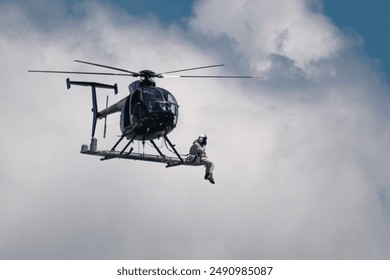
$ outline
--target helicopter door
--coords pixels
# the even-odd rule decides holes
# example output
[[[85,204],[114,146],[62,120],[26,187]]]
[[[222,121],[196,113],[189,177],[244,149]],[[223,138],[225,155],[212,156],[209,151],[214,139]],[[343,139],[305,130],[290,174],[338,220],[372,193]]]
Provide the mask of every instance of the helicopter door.
[[[140,90],[136,90],[131,96],[130,104],[130,115],[135,118],[138,119],[146,114],[145,109],[141,101],[141,92]]]

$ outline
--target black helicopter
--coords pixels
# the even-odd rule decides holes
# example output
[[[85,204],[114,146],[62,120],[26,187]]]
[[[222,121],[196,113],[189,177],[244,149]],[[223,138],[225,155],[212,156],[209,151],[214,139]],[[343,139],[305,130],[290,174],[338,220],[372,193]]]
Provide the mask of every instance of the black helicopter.
[[[124,69],[79,60],[75,60],[75,62],[101,67],[122,72],[124,73],[83,72],[67,71],[57,71],[29,70],[29,72],[71,74],[111,75],[136,77],[140,79],[129,84],[129,95],[112,105],[108,107],[108,95],[106,102],[106,108],[100,111],[98,109],[96,91],[97,88],[113,89],[116,95],[118,92],[117,84],[111,85],[93,82],[79,81],[73,81],[66,79],[67,88],[70,89],[71,85],[86,86],[90,86],[92,90],[92,109],[93,115],[91,145],[82,145],[81,153],[91,155],[102,156],[102,160],[116,158],[120,158],[167,163],[167,167],[182,165],[194,165],[179,154],[167,136],[177,125],[179,113],[179,106],[174,96],[167,90],[156,86],[154,78],[174,77],[187,78],[237,78],[260,79],[264,77],[248,76],[204,76],[184,75],[174,76],[166,74],[223,66],[223,64],[211,65],[205,66],[158,73],[148,70],[143,70],[139,72],[135,72]],[[121,134],[120,138],[110,150],[97,150],[97,141],[95,135],[97,120],[105,119],[104,130],[104,138],[106,133],[106,120],[107,116],[116,112],[121,112],[120,122]],[[158,155],[154,155],[141,153],[133,153],[133,148],[127,149],[135,141],[142,141],[143,145],[147,140],[151,143],[158,153]],[[162,153],[161,149],[155,144],[154,139],[164,139],[168,149],[174,153],[177,157],[167,156]],[[126,138],[128,142],[120,151],[116,151],[117,147]]]

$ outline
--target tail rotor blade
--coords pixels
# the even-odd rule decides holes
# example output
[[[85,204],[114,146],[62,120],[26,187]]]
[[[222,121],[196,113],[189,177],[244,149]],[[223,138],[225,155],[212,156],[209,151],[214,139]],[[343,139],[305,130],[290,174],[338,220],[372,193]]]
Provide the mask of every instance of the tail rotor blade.
[[[107,120],[107,115],[103,118],[105,118],[104,125],[104,129],[103,138],[106,138]],[[106,101],[106,110],[108,107],[108,103],[109,97],[107,94]]]

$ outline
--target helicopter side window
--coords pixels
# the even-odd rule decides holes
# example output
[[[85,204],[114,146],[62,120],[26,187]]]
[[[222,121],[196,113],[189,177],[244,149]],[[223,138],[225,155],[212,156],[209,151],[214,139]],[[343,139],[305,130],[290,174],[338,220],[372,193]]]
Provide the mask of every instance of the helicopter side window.
[[[173,114],[177,115],[178,113],[178,107],[177,102],[173,95],[169,92],[166,90],[162,88],[160,88],[160,90],[162,93],[165,99],[169,104],[170,109]]]

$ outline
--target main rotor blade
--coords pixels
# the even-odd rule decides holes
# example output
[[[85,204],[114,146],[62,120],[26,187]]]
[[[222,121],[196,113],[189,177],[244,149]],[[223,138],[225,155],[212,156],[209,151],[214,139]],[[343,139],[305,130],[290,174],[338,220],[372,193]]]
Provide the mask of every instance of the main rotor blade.
[[[172,73],[188,71],[194,70],[207,68],[218,67],[224,66],[224,64],[219,64],[217,65],[213,65],[198,67],[185,69],[170,71],[158,74],[156,75],[160,75]]]
[[[266,77],[258,76],[219,76],[201,75],[202,76],[194,75],[177,75],[179,76],[173,75],[172,75],[163,76],[163,77],[176,78],[216,78],[231,79],[229,78],[236,79],[262,79]]]
[[[107,75],[124,76],[133,76],[132,74],[128,74],[112,73],[93,72],[84,72],[66,71],[54,71],[36,70],[28,70],[28,72],[43,73],[68,74],[82,74],[99,75]]]
[[[91,65],[106,68],[123,72],[125,72],[133,74],[133,77],[138,77],[139,75],[139,73],[138,73],[124,69],[113,67],[105,65],[93,63],[79,60],[73,60],[76,62]]]

